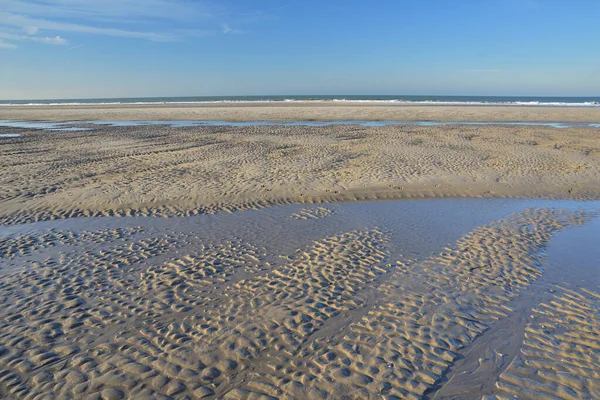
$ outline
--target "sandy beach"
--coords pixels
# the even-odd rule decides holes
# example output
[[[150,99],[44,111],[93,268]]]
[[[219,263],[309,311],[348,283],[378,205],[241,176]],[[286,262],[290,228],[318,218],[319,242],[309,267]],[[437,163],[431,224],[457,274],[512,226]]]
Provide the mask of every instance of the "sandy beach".
[[[598,251],[593,239],[600,235],[600,128],[579,126],[557,127],[534,125],[396,125],[373,127],[348,124],[325,126],[116,126],[87,124],[94,120],[223,120],[227,121],[338,120],[528,122],[600,123],[599,108],[466,106],[280,105],[82,106],[0,106],[0,120],[81,121],[68,126],[87,130],[54,131],[0,126],[0,398],[56,398],[357,399],[583,399],[600,398],[600,275],[597,268]]]
[[[78,105],[0,106],[0,119],[9,120],[48,120],[71,121],[106,120],[210,120],[243,121],[263,120],[267,121],[302,120],[328,121],[332,120],[415,121],[464,121],[503,122],[510,121],[533,122],[576,122],[600,123],[600,107],[559,107],[472,105],[449,106],[443,105],[395,104],[385,103],[286,102],[268,103],[252,102],[248,103],[160,104]]]
[[[556,128],[541,126],[463,125],[366,127],[351,125],[316,127],[297,126],[211,127],[175,127],[161,126],[115,127],[82,124],[92,131],[60,132],[0,127],[0,134],[23,134],[22,138],[2,138],[0,221],[5,224],[78,216],[119,215],[187,215],[225,210],[238,210],[278,204],[434,197],[530,197],[596,199],[600,196],[600,142],[596,128]]]

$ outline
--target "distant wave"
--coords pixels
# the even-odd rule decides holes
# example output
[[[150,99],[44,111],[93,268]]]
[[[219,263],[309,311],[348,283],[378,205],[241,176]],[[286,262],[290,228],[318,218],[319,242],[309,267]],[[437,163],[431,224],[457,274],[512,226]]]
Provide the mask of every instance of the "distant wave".
[[[293,99],[295,98],[272,99],[265,98],[244,100],[244,99],[200,100],[157,99],[156,100],[138,101],[130,101],[125,99],[117,101],[87,101],[63,102],[59,101],[9,102],[0,102],[0,106],[77,106],[110,105],[148,105],[171,104],[175,105],[180,104],[236,104],[259,103],[349,103],[365,104],[376,103],[422,105],[447,105],[508,106],[528,106],[551,107],[600,107],[600,101],[589,101],[575,102],[524,100],[509,101],[479,100],[418,100],[396,99],[367,99],[327,98]]]

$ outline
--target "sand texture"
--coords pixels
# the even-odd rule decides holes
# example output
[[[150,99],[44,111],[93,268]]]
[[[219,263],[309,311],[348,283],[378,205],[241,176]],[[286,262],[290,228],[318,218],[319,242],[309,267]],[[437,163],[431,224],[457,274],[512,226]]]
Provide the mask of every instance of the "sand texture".
[[[254,208],[278,204],[433,197],[550,197],[582,199],[600,198],[600,136],[595,128],[557,128],[534,126],[445,126],[423,127],[406,125],[379,127],[342,126],[320,127],[287,127],[277,126],[235,127],[178,127],[156,126],[126,127],[94,126],[93,130],[81,132],[51,132],[30,129],[0,128],[0,133],[22,133],[22,137],[0,139],[0,223],[4,225],[78,216],[186,215]]]
[[[527,209],[475,228],[445,247],[436,245],[458,232],[425,242],[422,254],[406,257],[407,248],[393,223],[372,225],[389,219],[387,212],[363,211],[367,222],[358,229],[346,206],[296,207],[273,215],[268,209],[242,218],[247,229],[238,229],[236,215],[202,216],[168,220],[151,218],[54,221],[34,227],[7,228],[0,245],[0,397],[4,398],[118,399],[122,398],[327,399],[394,399],[447,398],[442,392],[457,392],[455,364],[472,359],[469,352],[480,344],[485,350],[476,350],[479,362],[486,353],[498,354],[509,341],[508,350],[486,372],[481,385],[461,393],[458,398],[510,398],[514,394],[528,398],[593,398],[598,396],[600,286],[582,290],[550,280],[540,267],[545,264],[544,251],[556,233],[586,224],[599,213],[550,207]],[[396,210],[415,236],[427,235],[431,227],[418,225],[428,218],[410,207]],[[533,297],[531,308],[519,306],[527,296]],[[482,379],[475,370],[470,376],[475,381]],[[523,312],[526,318],[513,322]]]
[[[367,103],[357,104],[306,102],[299,103],[177,104],[137,105],[100,105],[22,106],[0,106],[0,120],[72,120],[76,121],[99,120],[201,120],[254,121],[309,120],[323,121],[340,120],[435,121],[515,121],[600,123],[600,107],[537,107],[515,106],[463,106],[388,104]]]
[[[497,386],[506,397],[498,396],[489,398],[512,398],[516,396],[524,397],[528,396],[546,399],[600,398],[600,355],[599,351],[600,347],[600,295],[596,292],[591,292],[584,289],[578,292],[558,287],[558,293],[550,300],[536,307],[530,321],[527,325],[522,350],[518,358],[514,359],[507,370],[501,374]]]
[[[105,126],[80,123],[86,132],[0,127],[0,399],[512,399],[600,399],[600,246],[600,138],[598,128],[501,125],[281,126]],[[598,110],[524,107],[256,106],[242,106],[0,107],[0,119],[173,119],[329,119],[444,120],[599,121]]]

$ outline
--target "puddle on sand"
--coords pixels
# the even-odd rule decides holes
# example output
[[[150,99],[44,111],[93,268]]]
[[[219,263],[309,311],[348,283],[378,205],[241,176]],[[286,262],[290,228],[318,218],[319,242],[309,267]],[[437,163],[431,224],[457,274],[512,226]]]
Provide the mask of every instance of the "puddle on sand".
[[[551,208],[592,211],[600,209],[600,202],[586,202],[551,200],[505,199],[425,199],[417,200],[367,202],[355,202],[339,204],[276,206],[262,209],[185,217],[159,218],[145,217],[116,217],[76,218],[0,227],[0,237],[45,231],[53,229],[74,231],[112,229],[125,227],[142,226],[148,235],[170,231],[185,234],[194,234],[198,240],[221,241],[234,237],[265,247],[272,253],[289,253],[296,250],[302,244],[307,244],[324,237],[354,230],[379,229],[385,231],[390,241],[393,253],[417,262],[437,253],[467,233],[478,227],[530,208]],[[587,260],[593,259],[595,248],[592,243],[600,236],[596,223],[570,229],[557,235],[557,243],[549,249],[548,258],[556,261],[547,268],[553,268],[575,254],[569,248],[580,249],[575,253]],[[578,261],[569,261],[568,265],[575,265],[579,268],[587,264]],[[566,272],[565,279],[577,276]],[[576,239],[570,240],[568,235],[578,235]],[[588,269],[593,272],[594,265],[588,265]],[[580,241],[579,236],[588,238]]]
[[[553,274],[558,281],[568,282],[575,288],[583,287],[592,290],[598,290],[600,283],[600,218],[595,218],[589,223],[579,226],[557,233],[546,250],[546,256],[548,260],[545,269]]]
[[[520,364],[540,361],[530,360],[528,348],[534,336],[535,320],[540,314],[545,315],[548,309],[562,306],[556,302],[567,297],[569,301],[577,300],[577,296],[596,292],[595,307],[599,311],[600,299],[600,218],[599,202],[561,202],[557,204],[545,201],[540,203],[534,202],[536,207],[555,207],[572,210],[577,209],[577,204],[582,205],[579,209],[588,213],[589,220],[581,225],[577,224],[554,234],[546,246],[540,249],[541,261],[539,267],[544,273],[521,294],[506,305],[512,310],[511,314],[495,323],[469,346],[461,351],[459,359],[452,365],[445,377],[426,394],[425,399],[444,399],[448,398],[481,399],[483,394],[504,396],[511,391],[503,386],[506,380],[514,382]],[[566,347],[568,340],[545,330],[551,323],[539,324],[544,332],[543,339],[554,343],[546,356],[537,343],[533,344],[533,354],[546,362],[552,371],[552,351],[564,341]],[[547,382],[537,377],[537,391],[526,392],[533,397],[543,397],[544,392],[552,392],[552,377]],[[560,333],[590,329],[576,323],[574,319],[562,326],[556,323]],[[573,368],[558,373],[568,374],[573,373]],[[590,388],[585,388],[584,397],[588,398]],[[588,345],[584,342],[575,344],[580,348]],[[600,368],[600,365],[590,365],[591,368]],[[550,372],[547,376],[556,373],[559,369]],[[582,287],[590,292],[581,292]],[[576,313],[575,319],[582,316]],[[596,352],[596,357],[600,357],[600,353]],[[499,397],[488,397],[495,400]]]
[[[372,121],[350,120],[324,121],[244,121],[240,122],[216,120],[199,121],[195,120],[180,120],[176,121],[162,120],[110,120],[88,121],[55,122],[33,121],[20,121],[0,120],[0,126],[33,129],[42,129],[54,131],[84,131],[92,129],[87,127],[76,127],[72,125],[105,125],[117,127],[151,126],[160,125],[175,127],[225,126],[230,127],[275,126],[295,126],[322,127],[338,125],[355,125],[367,127],[377,127],[399,125],[432,126],[457,125],[474,125],[479,126],[492,125],[541,126],[557,128],[579,127],[600,128],[600,124],[594,123],[520,122],[467,122],[451,121],[447,122],[429,121]]]
[[[278,206],[255,210],[186,217],[161,218],[141,217],[119,217],[77,218],[33,223],[0,228],[0,234],[14,234],[50,229],[73,230],[108,229],[128,226],[142,226],[148,232],[161,232],[169,230],[185,233],[193,233],[203,240],[220,241],[234,236],[268,247],[274,252],[295,248],[301,243],[308,243],[326,236],[353,230],[380,228],[387,231],[394,242],[395,252],[416,259],[421,259],[434,253],[476,227],[507,216],[534,204],[527,200],[485,199],[424,199],[416,200],[347,203],[302,206],[298,205]],[[311,215],[305,219],[296,219],[292,216],[304,209]],[[326,216],[312,215],[313,210],[326,209],[332,211]]]
[[[213,126],[247,127],[256,126],[298,126],[321,127],[339,125],[355,125],[367,127],[378,127],[396,125],[434,126],[449,125],[513,125],[536,126],[542,126],[558,128],[577,127],[600,127],[600,124],[581,124],[559,123],[513,122],[459,122],[413,121],[372,121],[350,120],[324,121],[244,121],[240,122],[216,120],[212,121],[141,121],[89,121],[85,123],[94,124],[116,126],[136,126],[159,125],[166,125],[176,127]]]
[[[70,123],[64,122],[22,121],[4,120],[0,120],[0,126],[5,127],[17,128],[30,129],[40,129],[52,131],[63,131],[67,132],[74,131],[84,131],[91,130],[90,128],[80,127],[66,126]]]
[[[482,394],[493,394],[494,385],[525,343],[525,325],[531,321],[532,309],[550,298],[548,289],[587,276],[592,288],[599,283],[593,272],[598,253],[593,244],[600,234],[599,202],[549,201],[511,199],[429,199],[401,201],[281,206],[254,210],[175,218],[131,217],[77,218],[0,227],[0,307],[0,338],[20,338],[11,349],[10,360],[48,352],[66,355],[59,361],[28,369],[0,359],[0,367],[8,371],[16,385],[25,381],[32,396],[51,390],[59,394],[73,390],[60,368],[67,368],[81,380],[92,374],[105,383],[115,374],[132,381],[118,389],[123,398],[130,396],[129,388],[190,396],[194,393],[221,398],[231,394],[247,397],[269,390],[275,398],[309,393],[335,399],[360,392],[362,397],[379,396],[481,399]],[[574,389],[580,398],[591,398],[587,381]],[[172,379],[172,370],[185,371],[177,376],[177,386],[155,384]],[[284,383],[305,373],[311,376],[290,386]],[[579,320],[570,320],[569,327],[578,328]],[[79,374],[84,355],[87,370]],[[598,349],[591,349],[591,357],[600,357]],[[48,293],[52,301],[37,301]],[[33,377],[46,372],[44,382]],[[274,359],[282,368],[270,368]],[[77,386],[85,391],[93,385]],[[569,273],[559,273],[567,265]]]
[[[4,134],[0,133],[0,138],[13,138],[22,137],[22,135],[20,134],[11,134],[13,133]]]

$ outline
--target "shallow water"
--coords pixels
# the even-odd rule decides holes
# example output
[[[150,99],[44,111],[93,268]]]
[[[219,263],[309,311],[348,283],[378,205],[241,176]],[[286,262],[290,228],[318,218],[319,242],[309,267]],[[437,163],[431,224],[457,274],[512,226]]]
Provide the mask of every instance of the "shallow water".
[[[0,120],[0,126],[30,129],[43,129],[53,131],[86,131],[92,128],[75,126],[72,125],[105,125],[117,127],[147,126],[162,125],[174,127],[226,126],[231,127],[274,126],[296,126],[319,127],[338,125],[354,125],[368,127],[377,127],[399,125],[430,126],[459,125],[470,125],[481,126],[490,125],[509,126],[513,125],[520,126],[538,126],[558,128],[580,127],[595,128],[600,128],[600,124],[595,123],[521,122],[468,122],[452,121],[448,122],[426,121],[362,121],[358,120],[318,121],[246,121],[242,122],[224,121],[201,121],[183,120],[179,121],[143,120],[88,121],[66,122],[46,122],[18,121]]]
[[[575,336],[582,328],[578,303],[585,310],[598,309],[598,299],[580,290],[600,291],[599,267],[600,202],[505,199],[429,199],[379,202],[277,206],[263,209],[174,218],[140,217],[76,218],[0,227],[0,341],[16,344],[0,358],[0,365],[16,377],[13,386],[33,381],[30,393],[74,390],[61,369],[79,372],[79,358],[90,357],[92,370],[76,376],[80,382],[90,374],[99,375],[109,388],[113,374],[121,374],[114,387],[124,398],[143,388],[160,394],[222,397],[229,393],[248,396],[268,391],[275,397],[308,393],[337,399],[358,390],[365,396],[391,395],[436,398],[480,398],[484,394],[513,395],[510,381],[531,379],[518,363],[539,362],[538,395],[557,386],[551,375],[562,365],[559,360],[570,356],[545,345],[573,339],[573,349],[586,348],[587,367],[575,370],[579,380],[573,389],[580,398],[595,397],[593,372],[600,366],[599,349],[588,346],[589,338]],[[52,354],[69,353],[57,362],[36,367],[35,360],[49,348]],[[40,369],[56,382],[38,387]],[[590,317],[583,333],[599,328]],[[14,367],[16,358],[33,368]],[[567,316],[549,314],[547,309],[557,309]],[[118,386],[123,379],[130,379],[132,384]],[[538,356],[552,361],[541,365]],[[0,380],[0,395],[7,393]],[[292,376],[298,383],[288,385]]]
[[[557,281],[569,282],[575,287],[583,287],[592,290],[597,290],[600,283],[600,218],[596,218],[585,225],[574,227],[565,231],[557,233],[546,250],[546,255],[548,262],[545,268],[555,276]]]
[[[592,209],[600,205],[593,202],[561,201],[543,201],[520,199],[424,199],[418,200],[360,202],[320,205],[291,205],[270,207],[262,209],[184,217],[161,218],[145,217],[108,217],[63,219],[10,226],[0,226],[0,235],[9,235],[53,229],[88,230],[129,226],[142,226],[150,231],[175,230],[185,232],[193,232],[208,240],[222,240],[230,236],[236,236],[279,248],[304,238],[311,240],[337,233],[357,229],[367,229],[375,227],[387,230],[397,239],[397,245],[401,246],[400,252],[415,255],[428,254],[456,239],[461,235],[479,226],[531,207],[556,207],[568,209]],[[314,210],[327,209],[333,213],[325,217],[303,220],[293,219],[292,215],[302,210]]]
[[[78,127],[69,127],[67,122],[46,122],[24,121],[0,120],[0,126],[7,127],[15,128],[34,129],[42,129],[52,131],[83,131],[90,130],[90,128]]]
[[[0,132],[0,138],[15,138],[23,136],[20,134],[14,134],[10,133],[6,134],[1,134]]]
[[[303,126],[320,127],[338,125],[355,125],[367,127],[376,127],[398,125],[432,126],[451,125],[513,125],[536,126],[542,126],[558,128],[579,127],[600,127],[600,124],[560,123],[510,122],[447,122],[425,121],[369,121],[351,120],[329,121],[246,121],[242,122],[224,121],[219,121],[214,121],[90,121],[86,123],[115,126],[134,126],[157,125],[166,125],[176,127],[213,126],[247,127],[256,126]]]
[[[39,222],[12,226],[0,226],[0,235],[12,235],[55,229],[76,231],[141,226],[149,232],[174,231],[197,234],[200,240],[224,240],[233,236],[265,246],[274,252],[297,247],[299,243],[308,243],[326,236],[353,230],[379,228],[389,233],[396,253],[417,260],[429,256],[477,227],[530,208],[544,208],[596,212],[600,210],[600,201],[588,201],[511,199],[423,199],[416,200],[384,201],[318,205],[292,205],[268,207],[263,209],[182,217],[163,218],[153,217],[113,217],[79,218]],[[549,251],[550,259],[567,260],[575,254],[581,259],[594,259],[594,244],[600,236],[600,222],[596,219],[594,223],[560,232]],[[327,216],[310,215],[315,210],[327,210]],[[293,216],[302,211],[310,216],[305,219],[297,219]],[[578,250],[574,253],[567,250],[571,247]],[[570,264],[585,265],[571,260]],[[589,253],[583,252],[584,247]]]

